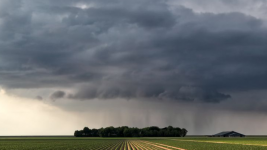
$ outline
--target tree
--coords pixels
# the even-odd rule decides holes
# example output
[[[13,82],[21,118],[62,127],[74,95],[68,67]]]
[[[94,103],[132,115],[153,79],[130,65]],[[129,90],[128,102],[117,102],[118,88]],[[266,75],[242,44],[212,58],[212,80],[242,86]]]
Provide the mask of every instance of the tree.
[[[188,131],[187,130],[183,128],[181,131],[181,137],[185,137]]]
[[[186,136],[186,135],[188,131],[185,129],[180,129],[179,127],[175,127],[169,126],[164,128],[160,128],[156,126],[153,126],[140,129],[138,128],[133,128],[126,126],[119,127],[115,128],[112,126],[104,128],[90,130],[88,127],[84,127],[83,130],[78,131],[77,129],[74,133],[75,138],[76,137],[182,137]]]
[[[100,128],[99,131],[99,136],[101,137],[105,137],[104,128]]]
[[[172,126],[168,126],[167,130],[168,128],[168,131],[172,131],[173,129],[173,127]]]
[[[82,137],[83,135],[83,131],[78,131],[77,129],[74,133],[74,136],[77,137]]]
[[[148,128],[150,129],[149,130],[155,131],[153,130],[158,131],[160,130],[160,128],[156,126],[152,126]]]
[[[83,131],[86,137],[89,137],[91,133],[91,131],[88,127],[84,127]]]
[[[91,136],[94,137],[98,137],[99,136],[99,132],[98,129],[92,129],[91,132]]]
[[[132,128],[131,134],[132,132],[132,137],[140,137],[140,130],[137,128]]]
[[[131,132],[129,128],[125,128],[123,132],[125,138],[126,137],[131,137]]]
[[[175,137],[181,137],[182,130],[178,127],[176,128],[174,128],[175,132]]]

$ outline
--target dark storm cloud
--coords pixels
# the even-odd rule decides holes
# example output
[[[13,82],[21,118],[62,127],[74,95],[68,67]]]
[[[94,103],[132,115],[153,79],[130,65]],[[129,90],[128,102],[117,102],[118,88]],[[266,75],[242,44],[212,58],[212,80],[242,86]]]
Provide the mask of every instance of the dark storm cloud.
[[[43,97],[39,96],[37,96],[36,99],[39,100],[43,100]]]
[[[128,0],[105,1],[81,0],[77,1],[69,0],[48,1],[32,0],[17,0],[15,1],[1,1],[0,24],[0,85],[9,88],[70,88],[73,92],[68,94],[68,98],[84,100],[98,98],[104,99],[123,98],[127,99],[136,98],[183,100],[188,101],[219,102],[230,98],[230,92],[249,90],[266,89],[267,82],[264,80],[267,75],[266,29],[263,24],[262,20],[236,12],[228,13],[196,13],[191,9],[181,6],[171,10],[166,1],[145,0],[139,1]],[[62,98],[67,94],[61,90],[52,94],[51,98]]]
[[[49,97],[53,100],[60,99],[64,97],[66,94],[65,92],[61,91],[57,91],[55,92]]]

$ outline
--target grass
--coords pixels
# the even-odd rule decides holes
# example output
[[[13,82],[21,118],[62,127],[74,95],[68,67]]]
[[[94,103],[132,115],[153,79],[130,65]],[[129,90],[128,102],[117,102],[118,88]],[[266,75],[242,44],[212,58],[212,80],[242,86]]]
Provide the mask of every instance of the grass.
[[[170,138],[86,138],[64,137],[31,137],[1,138],[0,136],[0,150],[58,150],[157,150],[166,149],[205,150],[267,150],[267,137],[257,137],[235,138],[210,138],[202,137]]]

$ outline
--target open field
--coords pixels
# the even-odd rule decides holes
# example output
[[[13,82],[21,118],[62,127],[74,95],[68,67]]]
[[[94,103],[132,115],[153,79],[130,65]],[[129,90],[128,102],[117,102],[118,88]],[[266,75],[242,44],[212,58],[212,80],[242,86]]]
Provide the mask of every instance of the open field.
[[[235,138],[213,138],[199,137],[195,138],[191,137],[181,138],[85,138],[63,137],[24,137],[20,138],[18,137],[14,138],[10,137],[8,138],[0,138],[0,150],[59,150],[267,150],[267,137],[257,137]]]

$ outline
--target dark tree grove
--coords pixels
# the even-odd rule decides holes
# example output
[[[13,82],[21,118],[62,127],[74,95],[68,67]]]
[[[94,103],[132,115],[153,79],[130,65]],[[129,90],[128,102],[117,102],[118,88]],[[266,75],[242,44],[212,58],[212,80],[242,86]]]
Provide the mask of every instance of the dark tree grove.
[[[74,134],[75,137],[182,137],[186,136],[187,132],[188,132],[186,129],[182,128],[169,126],[164,128],[160,128],[156,126],[153,126],[140,129],[138,128],[133,128],[126,126],[118,127],[116,128],[112,126],[110,127],[103,128],[97,129],[89,129],[88,127],[84,127],[84,129],[82,130],[76,130]]]

